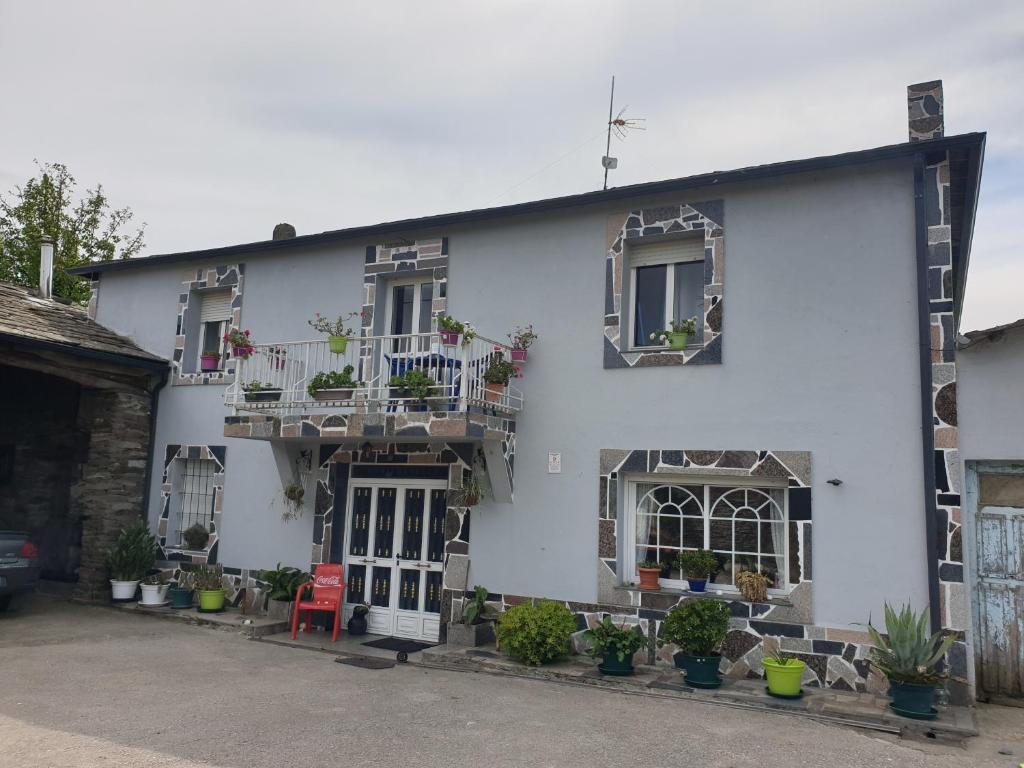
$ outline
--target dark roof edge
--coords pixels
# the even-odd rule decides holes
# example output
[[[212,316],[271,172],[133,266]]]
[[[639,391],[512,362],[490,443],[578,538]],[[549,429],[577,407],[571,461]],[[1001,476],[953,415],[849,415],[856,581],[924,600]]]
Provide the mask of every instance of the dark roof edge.
[[[1014,331],[1024,329],[1024,318],[1013,322],[985,329],[972,331],[966,333],[959,337],[964,340],[958,343],[957,347],[961,350],[969,348],[987,339],[997,340],[1010,331]]]
[[[302,246],[308,246],[367,236],[433,228],[587,205],[640,196],[648,196],[701,187],[758,180],[787,175],[901,158],[909,158],[921,151],[937,151],[984,145],[985,133],[974,132],[955,136],[892,145],[825,156],[776,163],[639,184],[503,206],[436,215],[328,231],[282,240],[257,242],[123,260],[99,262],[70,269],[71,274],[86,275],[210,258],[224,258],[246,253],[269,252]]]
[[[958,272],[955,276],[956,295],[954,297],[954,311],[955,327],[958,328],[962,314],[962,307],[965,296],[969,265],[980,190],[986,142],[986,137],[983,133],[979,143],[970,154],[968,160],[968,173],[966,183],[965,203],[969,206],[969,216],[965,216],[962,226],[960,242],[962,251],[958,266]]]
[[[106,362],[126,367],[140,368],[155,372],[166,371],[169,367],[169,361],[149,359],[88,348],[35,339],[14,334],[0,333],[0,342],[9,343],[16,346],[57,352],[100,362]]]

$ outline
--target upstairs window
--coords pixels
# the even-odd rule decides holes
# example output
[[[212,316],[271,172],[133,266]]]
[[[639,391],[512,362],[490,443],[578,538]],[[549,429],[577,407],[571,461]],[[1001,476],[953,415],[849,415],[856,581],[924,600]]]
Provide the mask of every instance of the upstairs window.
[[[198,354],[200,358],[205,355],[216,355],[222,359],[225,351],[223,336],[228,331],[232,315],[231,303],[232,295],[230,290],[207,291],[200,294],[200,335],[198,349]]]
[[[690,340],[690,346],[699,346],[703,337],[704,297],[704,238],[700,237],[640,244],[628,248],[630,272],[632,347],[637,348],[661,347],[662,343],[656,338],[652,340],[651,335],[668,328],[672,322],[679,322],[695,316],[697,320],[697,332]]]

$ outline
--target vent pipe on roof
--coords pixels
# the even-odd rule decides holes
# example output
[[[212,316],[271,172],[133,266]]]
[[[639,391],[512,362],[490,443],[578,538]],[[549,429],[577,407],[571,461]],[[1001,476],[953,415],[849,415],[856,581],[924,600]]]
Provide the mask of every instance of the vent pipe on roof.
[[[40,248],[39,293],[40,297],[48,299],[52,297],[53,272],[54,256],[54,248],[55,242],[53,238],[47,235],[42,235],[41,239]]]
[[[296,236],[296,230],[293,225],[286,223],[279,223],[274,228],[272,236],[272,240],[281,240],[295,238]]]
[[[910,142],[944,137],[944,105],[942,81],[936,80],[907,86],[909,140]]]

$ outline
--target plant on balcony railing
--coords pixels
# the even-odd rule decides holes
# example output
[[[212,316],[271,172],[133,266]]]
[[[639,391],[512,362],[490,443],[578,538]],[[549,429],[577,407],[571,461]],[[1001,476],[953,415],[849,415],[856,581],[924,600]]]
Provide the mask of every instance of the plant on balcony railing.
[[[459,343],[460,335],[462,338],[462,344],[467,346],[476,336],[475,330],[469,323],[465,323],[454,318],[448,315],[442,315],[437,318],[438,331],[441,337],[441,341],[443,345],[453,346]]]
[[[351,365],[346,365],[341,372],[336,371],[320,372],[313,377],[307,387],[307,393],[315,400],[348,400],[352,398],[354,390],[361,386],[361,382],[351,378],[355,368]]]
[[[270,382],[261,382],[258,380],[254,380],[246,384],[242,384],[245,402],[270,402],[279,401],[282,393],[281,389]]]
[[[506,335],[510,341],[511,351],[511,357],[513,362],[526,362],[528,354],[528,348],[537,340],[538,335],[534,330],[532,324],[524,327],[515,326],[514,331]]]
[[[399,375],[392,376],[389,383],[394,398],[412,398],[415,402],[409,405],[409,410],[425,410],[429,399],[439,399],[442,391],[435,380],[419,367],[410,369]]]
[[[510,380],[519,375],[519,369],[511,362],[505,359],[503,353],[499,351],[492,354],[487,366],[482,375],[485,384],[484,399],[488,402],[500,402],[504,396],[505,390]]]
[[[232,356],[237,359],[247,360],[254,353],[254,347],[249,330],[240,330],[236,328],[231,328],[223,337],[224,342],[231,347]]]
[[[314,319],[307,321],[313,329],[328,336],[328,344],[331,352],[337,354],[344,354],[349,340],[355,333],[355,329],[346,325],[355,318],[362,318],[363,312],[352,312],[347,315],[339,316],[333,321],[327,319],[319,313],[315,313]]]

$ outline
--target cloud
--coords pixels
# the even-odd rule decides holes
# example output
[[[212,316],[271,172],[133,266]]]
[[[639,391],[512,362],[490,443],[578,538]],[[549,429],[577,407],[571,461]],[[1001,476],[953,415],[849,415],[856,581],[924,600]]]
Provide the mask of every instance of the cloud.
[[[648,126],[612,147],[621,162],[610,183],[624,184],[895,143],[906,139],[905,85],[940,76],[946,85],[947,132],[989,131],[988,155],[963,327],[1006,322],[1024,314],[1002,281],[1024,282],[1013,213],[1024,203],[1016,182],[1024,165],[1024,103],[1018,94],[1024,75],[1024,6],[995,0],[966,13],[956,2],[767,3],[596,2],[286,3],[265,1],[148,3],[98,2],[0,4],[0,86],[8,111],[0,125],[0,181],[6,189],[32,173],[32,158],[65,162],[85,185],[102,181],[116,205],[130,204],[147,223],[148,252],[155,253],[264,239],[277,221],[290,220],[302,233],[598,189],[609,76],[617,75],[617,103]]]

